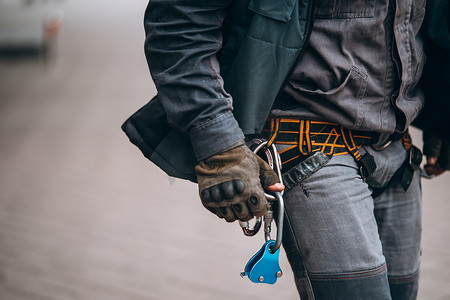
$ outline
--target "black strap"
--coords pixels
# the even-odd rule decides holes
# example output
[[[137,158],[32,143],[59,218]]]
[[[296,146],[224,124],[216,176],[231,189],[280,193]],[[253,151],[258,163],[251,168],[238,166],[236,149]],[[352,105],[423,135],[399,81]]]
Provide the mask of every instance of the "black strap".
[[[400,183],[404,190],[405,191],[408,189],[412,181],[413,175],[414,177],[414,171],[418,169],[422,160],[422,154],[420,150],[416,147],[415,146],[411,146],[410,150],[408,151],[408,155],[406,160],[404,164],[405,164],[404,170],[401,178]]]
[[[361,175],[364,181],[373,174],[376,168],[376,164],[374,159],[372,155],[367,152],[363,153],[359,150],[362,149],[355,144],[351,130],[341,126],[341,131],[344,142],[349,152],[355,160],[358,165],[360,169]]]
[[[372,188],[373,192],[371,197],[376,198],[389,187],[399,182],[405,192],[408,189],[412,181],[415,172],[419,167],[421,163],[422,159],[422,154],[420,150],[415,146],[411,146],[408,152],[408,156],[398,170],[396,171],[387,184],[382,187],[378,188]]]
[[[360,160],[358,161],[357,162],[361,169],[363,170],[364,174],[362,174],[364,178],[366,178],[373,174],[376,169],[376,164],[374,159],[372,155],[366,152],[365,154],[361,156]]]

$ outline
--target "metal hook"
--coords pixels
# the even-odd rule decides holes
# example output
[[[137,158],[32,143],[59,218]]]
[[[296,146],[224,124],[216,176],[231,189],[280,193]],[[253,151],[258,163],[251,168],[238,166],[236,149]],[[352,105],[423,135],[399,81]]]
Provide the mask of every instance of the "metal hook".
[[[285,208],[284,204],[284,200],[282,196],[282,193],[278,192],[274,193],[278,203],[278,218],[277,229],[276,242],[274,246],[270,247],[270,251],[271,253],[275,253],[280,247],[282,242],[283,229],[284,219],[284,212]],[[267,238],[266,236],[266,240],[267,242]]]
[[[269,165],[276,171],[281,183],[283,183],[281,173],[281,160],[275,145],[273,143],[269,148],[267,147],[268,141],[259,139],[254,139],[249,147],[254,153],[258,153],[260,150],[264,149]],[[284,191],[280,192],[276,192],[272,194],[264,193],[269,202],[277,201],[278,205],[278,219],[276,241],[274,245],[270,247],[270,252],[275,253],[280,248],[282,240],[284,213],[284,201],[282,196]],[[248,236],[255,236],[261,227],[261,216],[257,220],[253,229],[249,229],[249,222],[239,222],[245,235]],[[270,240],[271,227],[271,223],[273,219],[273,212],[271,208],[268,213],[264,217],[264,224],[265,238],[266,242]]]
[[[261,226],[262,222],[262,217],[257,217],[259,218],[256,218],[255,224],[253,228],[254,229],[250,229],[250,226],[248,221],[244,222],[243,221],[239,221],[239,223],[242,229],[245,236],[253,236],[257,234]]]
[[[269,147],[266,147],[269,141],[261,139],[253,139],[249,145],[249,147],[255,154],[263,150],[266,155],[267,161],[270,167],[275,170],[282,185],[283,183],[281,168],[282,164],[280,156],[276,148],[275,144],[273,144]],[[266,198],[271,201],[276,201],[277,199],[272,194],[265,193]],[[284,191],[280,194],[283,195]]]

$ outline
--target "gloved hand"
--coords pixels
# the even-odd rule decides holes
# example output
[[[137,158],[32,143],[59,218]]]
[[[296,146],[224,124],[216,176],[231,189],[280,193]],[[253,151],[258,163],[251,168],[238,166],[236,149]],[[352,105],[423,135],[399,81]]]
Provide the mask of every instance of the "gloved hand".
[[[423,152],[426,157],[427,161],[424,167],[424,169],[428,175],[432,175],[437,176],[450,169],[450,149],[449,145],[444,143],[438,138],[425,132],[423,134],[423,139],[424,143]]]
[[[200,197],[204,206],[213,213],[231,223],[237,219],[243,221],[247,221],[256,216],[263,216],[268,210],[269,206],[264,193],[263,189],[280,182],[276,174],[267,163],[262,160],[259,156],[255,154],[242,142],[235,147],[201,161],[195,168],[199,189]]]

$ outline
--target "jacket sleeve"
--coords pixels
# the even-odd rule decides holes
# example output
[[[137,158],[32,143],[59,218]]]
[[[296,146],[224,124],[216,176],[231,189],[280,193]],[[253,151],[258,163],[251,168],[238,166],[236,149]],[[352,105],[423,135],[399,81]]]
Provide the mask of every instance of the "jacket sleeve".
[[[216,56],[222,45],[221,27],[225,17],[230,1],[217,0],[150,0],[145,13],[144,24],[146,34],[145,47],[145,52],[151,75],[158,91],[158,96],[167,115],[168,122],[175,128],[189,136],[198,161],[217,153],[244,138],[242,131],[232,113],[232,98],[223,88],[224,83],[220,75],[219,63]]]

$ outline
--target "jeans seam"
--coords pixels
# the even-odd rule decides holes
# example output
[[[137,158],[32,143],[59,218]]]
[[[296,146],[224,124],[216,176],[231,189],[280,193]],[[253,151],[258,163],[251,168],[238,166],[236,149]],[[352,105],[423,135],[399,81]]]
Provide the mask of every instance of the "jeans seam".
[[[389,283],[394,284],[399,284],[412,282],[416,280],[419,275],[419,269],[418,269],[413,273],[408,275],[402,276],[396,276],[388,275],[388,277]]]
[[[315,298],[314,292],[308,272],[304,264],[303,259],[297,239],[294,230],[291,229],[294,227],[292,227],[288,212],[286,210],[285,213],[285,222],[289,225],[284,227],[289,230],[289,234],[291,234],[292,238],[292,242],[295,247],[294,251],[286,251],[286,255],[297,255],[300,259],[303,270],[301,275],[303,275],[304,279],[300,279],[298,275],[298,271],[297,270],[293,270],[294,274],[294,277],[299,279],[305,282],[305,287],[306,291],[305,292],[308,300],[314,300]],[[300,290],[299,293],[301,295],[303,294]],[[285,249],[286,250],[286,246]]]
[[[386,271],[387,269],[386,263],[383,263],[382,265],[376,268],[364,271],[359,271],[342,273],[324,274],[311,274],[309,275],[312,280],[339,280],[354,279],[358,279],[370,277],[378,275]]]

